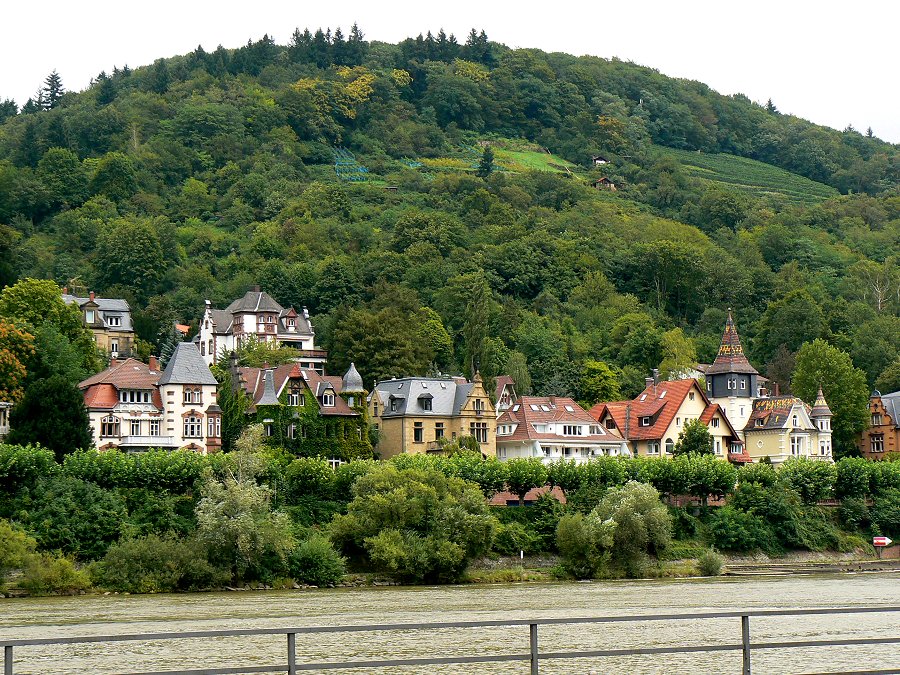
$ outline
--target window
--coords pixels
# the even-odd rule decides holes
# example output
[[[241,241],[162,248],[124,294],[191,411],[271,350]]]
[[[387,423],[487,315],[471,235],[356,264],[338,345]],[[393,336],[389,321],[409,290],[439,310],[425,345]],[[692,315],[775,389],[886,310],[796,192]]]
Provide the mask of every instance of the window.
[[[874,413],[872,416],[872,423],[871,421],[872,426],[878,426],[882,424],[882,415],[879,413]]]
[[[291,389],[288,395],[288,405],[294,407],[299,406],[300,402],[300,391],[299,387],[295,386],[291,388]]]
[[[288,328],[289,327],[295,327],[295,319],[291,318],[290,317],[287,321]]]
[[[324,407],[334,407],[335,403],[335,396],[333,390],[328,390],[323,394],[322,401]]]
[[[424,437],[423,422],[414,422],[414,437],[413,439],[414,443],[423,443]]]
[[[719,428],[720,420],[717,418],[713,418],[711,421],[711,426],[715,428]]]
[[[660,443],[657,441],[652,441],[648,443],[648,454],[653,455],[658,455],[660,451]]]
[[[680,426],[681,424],[681,419],[680,417],[676,417],[676,426]]]
[[[793,415],[792,418],[792,425],[793,427],[797,427],[799,426],[798,421],[798,417],[797,415]]]
[[[272,436],[274,431],[273,420],[268,419],[264,421],[264,432],[265,436],[270,437]]]
[[[645,426],[646,427],[651,425],[651,417],[647,416],[641,418],[641,426]]]
[[[612,417],[608,417],[605,422],[605,427],[608,429],[615,429],[616,427],[615,421]]]
[[[160,429],[161,423],[159,419],[150,420],[149,427],[149,436],[160,436]]]
[[[110,343],[110,352],[114,354],[117,354],[119,350],[118,341],[119,340],[111,340]]]
[[[121,316],[113,315],[106,315],[105,317],[107,324],[111,327],[121,327]]]
[[[373,397],[373,416],[377,418],[379,414],[379,409],[377,400],[378,399]]]
[[[803,449],[802,438],[798,436],[791,436],[791,455],[797,456],[801,454]]]
[[[880,453],[884,452],[884,434],[875,434],[870,437],[870,452],[875,453]]]
[[[667,439],[665,443],[665,450],[666,454],[674,454],[674,441],[671,439]]]
[[[140,436],[141,428],[141,420],[130,420],[130,435],[135,436]]]
[[[420,397],[420,404],[423,411],[432,411],[432,398],[429,396]]]
[[[486,422],[472,422],[470,425],[470,434],[480,443],[488,443],[488,431]]]
[[[740,388],[741,390],[745,390],[746,388],[746,381],[742,379],[740,382]]]
[[[201,417],[189,416],[184,419],[184,438],[198,438],[202,437],[202,421]]]
[[[214,340],[210,339],[208,341],[208,353],[210,356],[214,356],[213,341]]]
[[[716,455],[720,455],[722,454],[722,450],[721,441],[720,439],[716,439],[715,442],[715,453]]]
[[[729,390],[733,390],[737,388],[736,385],[736,378],[729,378],[728,381],[727,387]]]
[[[435,422],[435,441],[443,438],[445,433],[444,428],[444,422]]]
[[[563,435],[570,436],[579,436],[583,435],[583,428],[579,425],[563,425]]]
[[[476,415],[481,416],[484,412],[485,407],[483,399],[475,399],[474,404],[474,408]]]
[[[763,418],[757,418],[755,423],[756,427],[761,427],[765,426],[765,419]]]
[[[349,406],[351,407],[355,406],[355,397],[353,396],[349,396],[347,401]]]
[[[201,342],[200,345],[200,353],[205,356],[205,343]]]
[[[93,324],[95,321],[95,314],[94,310],[86,310],[85,315],[85,319],[87,324]]]
[[[209,416],[208,419],[208,431],[207,436],[211,438],[217,438],[221,436],[221,418],[217,416]]]
[[[695,394],[694,392],[690,392],[689,395],[689,400],[691,400],[691,401],[695,400]]]
[[[109,416],[101,419],[101,437],[118,437],[120,434],[120,422],[119,418],[113,416]]]
[[[395,412],[397,411],[399,406],[398,401],[399,400],[392,397],[390,400],[390,410],[391,412]]]
[[[287,430],[287,436],[290,440],[295,438],[296,425],[292,423],[292,424],[288,425]]]

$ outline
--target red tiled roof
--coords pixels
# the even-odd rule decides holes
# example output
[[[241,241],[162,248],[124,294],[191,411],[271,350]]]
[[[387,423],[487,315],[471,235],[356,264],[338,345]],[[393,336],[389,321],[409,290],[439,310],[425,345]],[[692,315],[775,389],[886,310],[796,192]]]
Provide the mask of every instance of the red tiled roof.
[[[540,397],[526,396],[519,399],[518,403],[504,412],[497,421],[497,425],[508,424],[517,424],[516,430],[512,434],[498,437],[497,441],[534,440],[558,440],[564,437],[554,433],[536,432],[534,424],[559,423],[587,423],[596,425],[597,421],[570,397]],[[600,433],[571,437],[573,440],[593,442],[620,440],[619,433],[601,428]]]
[[[752,459],[749,455],[746,449],[742,447],[741,451],[737,453],[733,452],[728,452],[728,460],[733,463],[742,464],[747,463],[751,463]]]
[[[115,388],[112,384],[102,383],[88,387],[84,392],[84,404],[87,409],[112,409],[119,403],[119,397]]]
[[[719,350],[714,363],[706,370],[706,374],[731,373],[758,374],[745,355],[730,310],[729,310]]]
[[[495,401],[499,401],[500,397],[505,386],[514,384],[513,377],[506,375],[500,375],[495,378]]]
[[[632,401],[621,401],[597,404],[589,412],[594,419],[601,420],[607,412],[613,419],[619,431],[623,433],[628,427],[628,440],[657,440],[661,439],[675,417],[688,394],[694,387],[709,407],[709,402],[704,392],[694,379],[681,379],[683,380],[666,381],[650,385]],[[644,417],[651,417],[651,426],[640,426],[640,420]]]
[[[150,371],[149,366],[133,358],[129,358],[110,367],[105,370],[82,381],[78,386],[82,390],[96,384],[111,384],[120,389],[154,389],[159,381],[160,371]]]

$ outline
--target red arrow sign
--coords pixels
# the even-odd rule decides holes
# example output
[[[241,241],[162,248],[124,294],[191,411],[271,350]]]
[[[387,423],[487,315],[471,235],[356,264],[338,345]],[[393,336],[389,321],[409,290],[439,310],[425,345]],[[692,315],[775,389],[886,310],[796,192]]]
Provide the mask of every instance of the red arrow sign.
[[[877,547],[885,547],[891,545],[892,541],[889,537],[883,536],[873,537],[873,545]]]

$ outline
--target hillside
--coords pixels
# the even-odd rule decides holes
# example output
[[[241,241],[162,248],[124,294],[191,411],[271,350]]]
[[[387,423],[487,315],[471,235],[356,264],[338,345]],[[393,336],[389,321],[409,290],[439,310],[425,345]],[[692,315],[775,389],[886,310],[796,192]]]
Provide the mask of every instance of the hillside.
[[[365,380],[425,371],[511,373],[538,393],[569,393],[586,402],[597,395],[597,360],[611,366],[611,392],[631,396],[653,367],[668,373],[713,357],[728,307],[732,307],[752,362],[786,389],[790,384],[794,356],[801,345],[819,337],[850,354],[871,386],[890,387],[900,373],[900,271],[900,150],[854,131],[837,132],[630,63],[504,47],[475,32],[465,41],[416,38],[394,45],[298,31],[286,47],[264,38],[239,49],[198,50],[138,68],[101,73],[87,92],[57,92],[25,105],[0,108],[0,285],[33,276],[132,303],[141,355],[157,352],[169,337],[172,321],[196,325],[206,299],[221,308],[258,283],[283,304],[309,308],[333,373],[355,361]],[[486,141],[492,145],[494,169],[486,178],[475,175]],[[588,187],[604,174],[619,186],[615,193]],[[607,155],[610,164],[592,167],[591,155]]]

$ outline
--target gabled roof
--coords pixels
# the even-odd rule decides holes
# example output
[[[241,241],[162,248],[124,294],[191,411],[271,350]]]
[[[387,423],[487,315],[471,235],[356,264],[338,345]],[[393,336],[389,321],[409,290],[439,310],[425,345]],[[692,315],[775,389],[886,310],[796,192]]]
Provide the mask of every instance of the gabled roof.
[[[96,384],[110,384],[119,389],[152,389],[157,386],[160,376],[159,371],[151,371],[148,365],[133,358],[127,358],[90,377],[78,384],[79,388],[83,390]]]
[[[231,314],[245,312],[252,312],[265,311],[274,312],[280,314],[284,308],[279,304],[267,293],[263,291],[251,290],[246,293],[243,297],[232,302],[225,310]]]
[[[719,350],[713,364],[706,369],[706,375],[726,373],[758,374],[746,357],[730,310],[729,310]]]
[[[661,440],[667,430],[676,416],[689,392],[693,390],[698,393],[708,409],[710,402],[703,390],[694,379],[682,379],[651,384],[632,401],[621,401],[597,404],[590,411],[591,417],[600,421],[607,413],[612,417],[618,429],[624,434],[627,428],[627,440]],[[641,426],[641,419],[650,417],[650,426]]]
[[[75,304],[80,308],[86,305],[96,306],[100,315],[97,319],[103,319],[103,323],[106,328],[112,328],[117,331],[128,332],[133,330],[130,306],[125,299],[93,297],[95,298],[84,298],[68,294],[63,294],[62,299],[67,304]],[[120,317],[120,325],[111,327],[105,319],[105,313],[108,312]]]
[[[257,405],[265,405],[278,404],[280,396],[291,381],[302,382],[305,387],[311,390],[317,400],[321,415],[359,416],[359,413],[352,409],[340,395],[342,382],[342,378],[335,376],[322,376],[312,369],[302,368],[294,362],[266,370],[258,368],[238,367],[236,380],[240,386],[253,400],[250,411],[255,411]],[[323,406],[321,396],[329,388],[335,392],[334,406]],[[271,379],[271,393],[267,392],[266,376]]]
[[[275,322],[278,338],[288,341],[294,339],[299,340],[313,334],[312,326],[306,311],[299,313],[292,307],[284,308],[267,293],[259,290],[250,290],[241,298],[235,300],[223,310],[209,307],[210,315],[215,326],[214,333],[219,334],[227,334],[233,332],[234,314],[267,312],[275,315]],[[288,319],[294,320],[294,326],[288,326]]]
[[[181,342],[176,344],[175,350],[169,360],[159,380],[159,385],[180,384],[218,385],[217,381],[206,364],[196,345],[191,342]]]
[[[417,415],[444,417],[459,415],[474,387],[474,383],[470,383],[461,378],[443,378],[412,377],[388,380],[377,383],[371,395],[378,396],[382,410],[382,417]],[[421,402],[422,398],[425,394],[431,394],[431,410],[425,410]],[[487,400],[484,414],[494,413],[491,403]],[[391,411],[390,401],[394,399],[396,410]]]
[[[526,396],[520,398],[518,402],[502,414],[497,421],[498,425],[517,425],[513,433],[509,435],[497,436],[497,441],[539,440],[558,441],[565,439],[582,442],[609,442],[622,443],[622,438],[618,433],[612,430],[603,429],[594,418],[572,399],[567,397],[546,397]],[[546,431],[538,432],[534,426],[551,424],[588,424],[595,427],[596,433],[577,436],[564,436]]]
[[[499,400],[505,387],[514,386],[514,381],[512,377],[507,375],[500,375],[495,378],[495,401],[499,401]]]
[[[881,400],[887,414],[890,416],[895,428],[900,428],[900,391],[899,391],[888,394],[880,395]]]
[[[779,396],[756,399],[753,403],[753,408],[744,430],[745,432],[769,430],[780,430],[784,428],[793,409],[798,406],[809,416],[810,407],[799,398],[792,396]],[[809,430],[814,430],[814,426],[804,427]]]

